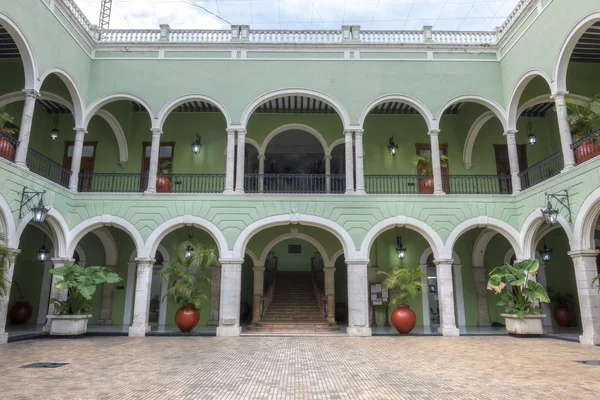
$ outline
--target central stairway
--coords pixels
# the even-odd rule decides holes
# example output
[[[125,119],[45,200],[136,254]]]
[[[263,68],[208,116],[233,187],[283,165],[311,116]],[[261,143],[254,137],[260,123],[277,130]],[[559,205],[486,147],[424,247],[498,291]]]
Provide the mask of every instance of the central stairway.
[[[338,324],[328,321],[324,313],[320,309],[314,294],[311,273],[293,272],[278,272],[276,285],[271,304],[258,322],[253,321],[247,330],[254,331],[270,332],[293,331],[298,333],[307,332],[327,332],[339,330]]]

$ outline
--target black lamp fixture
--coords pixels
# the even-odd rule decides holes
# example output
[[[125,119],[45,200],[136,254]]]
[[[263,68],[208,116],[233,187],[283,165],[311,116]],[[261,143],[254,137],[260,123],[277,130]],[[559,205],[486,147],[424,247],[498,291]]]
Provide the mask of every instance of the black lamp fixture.
[[[389,151],[391,156],[395,156],[397,152],[398,146],[394,141],[393,136],[389,138],[388,152]]]
[[[19,218],[23,218],[24,214],[24,211],[32,211],[33,215],[32,219],[34,223],[39,224],[43,223],[50,209],[50,208],[45,206],[43,200],[44,191],[41,192],[29,190],[24,187],[22,193],[19,214]],[[30,203],[36,204],[33,202],[36,198],[39,200],[37,204],[32,206]]]
[[[198,154],[200,151],[201,146],[202,146],[200,134],[199,136],[197,133],[195,141],[192,144],[192,150],[194,154]]]
[[[185,258],[188,259],[191,257],[194,250],[194,249],[189,242],[188,244],[185,248]],[[191,230],[190,228],[188,236],[188,241],[189,241],[194,238],[193,237]]]
[[[46,239],[44,236],[44,242],[42,248],[38,249],[36,252],[38,261],[43,262],[47,260],[49,260],[48,259],[50,252],[45,246],[45,243]]]
[[[401,236],[397,236],[396,239],[397,242],[396,251],[399,259],[402,260],[404,259],[406,254],[407,248],[402,245]]]
[[[528,140],[529,144],[533,146],[535,145],[537,140],[534,132],[532,123],[531,118],[529,118],[528,125]]]
[[[544,245],[542,249],[538,250],[541,256],[543,261],[546,263],[550,261],[551,262],[553,249],[547,247],[544,238]]]
[[[567,218],[569,222],[572,222],[571,212],[568,191],[564,189],[564,193],[545,193],[547,200],[547,204],[546,209],[542,209],[542,213],[544,218],[547,224],[554,225],[558,222],[558,216],[560,212],[559,205],[567,212]],[[556,208],[554,208],[552,204],[552,200],[556,200]]]
[[[50,136],[53,141],[57,140],[57,139],[59,135],[59,123],[58,116],[55,116],[52,128],[50,132]]]

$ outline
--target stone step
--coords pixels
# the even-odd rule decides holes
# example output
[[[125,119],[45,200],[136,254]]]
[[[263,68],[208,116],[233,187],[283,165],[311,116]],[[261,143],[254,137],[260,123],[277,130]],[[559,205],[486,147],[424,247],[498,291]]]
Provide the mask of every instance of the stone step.
[[[260,322],[251,324],[248,328],[248,330],[257,331],[279,331],[283,330],[302,331],[335,331],[339,330],[339,326],[334,323],[315,323],[278,321],[267,321],[269,322],[260,321]]]

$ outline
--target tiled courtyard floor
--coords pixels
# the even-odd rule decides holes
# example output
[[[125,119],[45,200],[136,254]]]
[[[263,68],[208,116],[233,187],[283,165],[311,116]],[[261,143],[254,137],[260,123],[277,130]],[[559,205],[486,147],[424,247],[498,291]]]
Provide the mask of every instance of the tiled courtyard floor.
[[[600,347],[593,348],[574,343],[549,339],[522,339],[499,337],[384,337],[362,338],[334,337],[304,338],[255,338],[151,337],[135,339],[124,337],[101,337],[72,340],[39,339],[0,346],[0,399],[322,399],[600,399],[600,366],[581,365],[573,360],[600,360]],[[24,369],[18,367],[35,362],[68,362],[67,366],[55,369]]]

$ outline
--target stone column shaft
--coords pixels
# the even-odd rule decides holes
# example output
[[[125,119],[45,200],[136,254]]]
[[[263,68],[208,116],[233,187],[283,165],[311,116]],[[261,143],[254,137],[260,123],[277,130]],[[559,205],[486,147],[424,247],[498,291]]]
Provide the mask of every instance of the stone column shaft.
[[[431,154],[432,164],[434,183],[434,195],[440,195],[444,194],[442,182],[441,162],[440,157],[439,130],[430,130],[429,133],[431,145]]]
[[[264,166],[265,160],[266,158],[264,154],[260,154],[259,156],[258,154],[259,166],[259,175],[258,186],[259,192],[263,192],[264,188],[264,170],[265,164]]]
[[[221,261],[222,269],[219,325],[217,329],[217,336],[239,336],[241,331],[240,320],[241,283],[241,276],[242,260],[234,262],[227,260],[227,262]]]
[[[454,297],[452,268],[453,260],[434,260],[437,272],[438,294],[440,309],[440,325],[439,332],[444,336],[459,336],[459,331],[457,328],[456,323]]]
[[[256,265],[253,267],[254,275],[254,281],[253,292],[254,296],[253,313],[253,322],[257,322],[260,321],[261,313],[261,301],[263,297],[264,293],[264,279],[265,267],[260,265]]]
[[[567,171],[575,166],[575,162],[573,150],[571,149],[572,139],[571,131],[568,114],[568,110],[566,106],[566,93],[562,92],[553,94],[552,98],[554,99],[556,106],[556,111],[557,115],[562,149],[564,162],[564,167],[563,171]]]
[[[328,194],[331,190],[331,159],[331,155],[327,155],[324,157],[325,163],[326,183],[326,191]]]
[[[28,148],[35,105],[36,100],[40,97],[40,94],[36,91],[32,89],[23,90],[25,97],[20,129],[19,130],[19,144],[16,149],[14,162],[18,166],[24,169],[28,169],[26,163]]]
[[[478,326],[490,326],[487,298],[487,284],[485,271],[485,267],[481,266],[473,266],[472,270],[476,293],[478,316]]]
[[[151,152],[149,169],[148,174],[148,182],[147,186],[146,193],[156,193],[156,184],[158,169],[158,165],[160,146],[160,140],[162,133],[161,129],[155,128],[151,129],[152,133]]]
[[[136,259],[137,265],[137,274],[135,292],[134,306],[132,326],[129,329],[129,337],[144,337],[146,333],[150,331],[150,327],[148,323],[151,289],[152,274],[155,261],[154,259]]]
[[[355,262],[347,261],[348,269],[348,275],[347,279],[348,283],[348,309],[349,311],[347,332],[349,336],[371,336],[371,329],[369,323],[369,286],[367,270],[368,261],[362,262]]]
[[[580,337],[580,343],[588,345],[600,345],[600,294],[597,287],[592,287],[592,281],[598,274],[596,263],[596,258],[598,254],[599,250],[579,250],[568,253],[573,258],[577,288],[583,333]]]
[[[345,142],[345,156],[346,190],[346,194],[350,194],[354,193],[354,175],[353,152],[353,140],[352,136],[354,131],[348,130],[344,130]]]
[[[21,251],[17,249],[9,249],[8,255],[5,261],[5,274],[4,278],[6,283],[6,290],[0,297],[0,345],[8,342],[8,333],[5,332],[8,313],[8,309],[11,289],[16,257]]]
[[[356,173],[356,194],[366,194],[365,188],[364,169],[364,161],[363,138],[363,130],[355,130],[355,151]]]
[[[221,281],[221,265],[216,265],[211,268],[211,285],[210,308],[210,314],[208,324],[210,326],[218,326],[219,322],[220,289]]]
[[[100,317],[98,324],[107,325],[112,325],[112,311],[113,295],[115,284],[109,283],[103,283],[103,293],[101,306]],[[117,266],[106,266],[110,271],[115,272],[117,271]]]
[[[225,189],[224,193],[233,193],[234,189],[234,177],[235,155],[235,129],[227,129],[227,137],[226,160],[226,168]]]
[[[54,275],[52,275],[50,292],[47,315],[54,315],[54,306],[52,303],[52,299],[54,298],[60,301],[65,301],[68,297],[68,289],[62,289],[60,290],[56,288],[56,283],[61,277]],[[53,268],[59,268],[63,266],[67,261],[75,261],[71,260],[62,258],[52,258]],[[42,328],[43,332],[49,332],[50,328],[50,319],[46,319],[46,325]]]
[[[245,142],[246,130],[237,130],[237,163],[236,180],[235,193],[244,193],[245,162]]]
[[[521,192],[521,183],[519,175],[520,172],[519,167],[519,162],[517,146],[516,141],[516,135],[517,131],[508,131],[503,134],[506,136],[507,144],[507,148],[509,156],[510,169],[511,173],[511,179],[513,190],[513,194],[517,194]]]
[[[88,132],[83,128],[75,128],[75,138],[73,147],[73,151],[71,165],[71,175],[69,181],[69,189],[75,193],[78,189],[79,176],[80,170],[83,147],[85,136]]]

